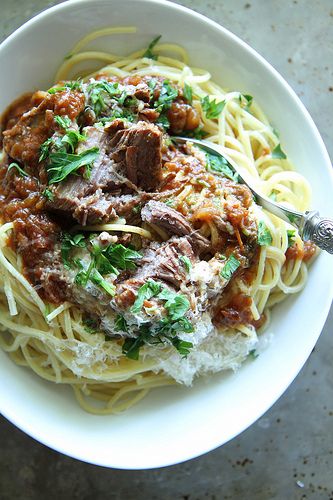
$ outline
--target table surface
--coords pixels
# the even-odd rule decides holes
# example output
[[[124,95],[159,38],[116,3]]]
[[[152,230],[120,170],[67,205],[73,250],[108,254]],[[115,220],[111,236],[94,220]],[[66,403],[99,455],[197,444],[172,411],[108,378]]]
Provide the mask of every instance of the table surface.
[[[68,458],[43,446],[21,432],[4,419],[0,419],[0,496],[1,500],[60,499],[163,499],[198,500],[229,499],[256,500],[279,499],[333,499],[333,337],[331,333],[333,314],[332,308],[319,342],[306,364],[294,382],[276,404],[258,421],[239,436],[224,446],[203,456],[185,463],[162,469],[143,471],[120,471],[97,467]],[[257,50],[277,69],[296,91],[314,119],[333,159],[333,1],[328,0],[182,0],[178,2],[212,18],[239,36]],[[41,10],[60,1],[36,0],[1,0],[0,41],[25,21]]]

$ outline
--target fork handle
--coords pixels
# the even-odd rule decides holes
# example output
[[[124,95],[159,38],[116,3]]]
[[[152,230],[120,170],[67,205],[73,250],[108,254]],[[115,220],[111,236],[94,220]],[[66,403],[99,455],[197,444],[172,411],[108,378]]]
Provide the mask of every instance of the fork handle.
[[[319,216],[319,212],[315,211],[307,212],[303,226],[302,237],[304,241],[310,240],[314,242],[318,247],[332,254],[333,254],[333,220],[331,219],[323,218]]]

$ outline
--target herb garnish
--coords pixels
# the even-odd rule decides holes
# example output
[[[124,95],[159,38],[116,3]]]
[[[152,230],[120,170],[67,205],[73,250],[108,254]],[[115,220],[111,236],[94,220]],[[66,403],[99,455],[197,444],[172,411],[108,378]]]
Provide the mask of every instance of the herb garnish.
[[[63,262],[66,268],[71,268],[71,262],[69,257],[70,251],[74,248],[85,248],[86,246],[85,238],[83,234],[72,235],[68,233],[62,233],[61,242],[61,254]]]
[[[278,144],[273,150],[271,154],[272,158],[277,159],[286,159],[287,157],[287,156],[283,151],[280,144]]]
[[[69,117],[65,115],[65,116],[56,115],[55,114],[54,119],[59,126],[65,129],[68,129],[71,125],[72,123]]]
[[[187,272],[190,272],[192,265],[190,260],[187,256],[183,255],[179,257],[179,259],[184,265]]]
[[[217,103],[215,99],[211,101],[210,102],[209,96],[205,96],[202,100],[201,98],[201,104],[202,108],[205,113],[207,118],[209,119],[213,119],[218,118],[218,117],[224,109],[226,102],[225,100],[218,102]]]
[[[28,175],[16,162],[12,162],[8,167],[7,169],[7,173],[14,168],[15,169],[17,170],[18,174],[22,177],[28,177]]]
[[[158,56],[152,52],[154,48],[161,38],[162,35],[159,35],[151,41],[147,48],[142,57],[146,57],[155,60],[157,60]]]
[[[50,163],[46,167],[48,175],[48,185],[58,183],[62,181],[71,174],[77,171],[82,167],[86,167],[86,174],[90,172],[89,168],[97,158],[99,154],[99,147],[95,147],[88,149],[79,154],[70,154],[59,151],[49,154]]]
[[[232,253],[228,258],[223,268],[220,273],[222,277],[228,280],[229,280],[238,268],[240,266],[240,262],[238,260]]]
[[[187,356],[193,344],[182,340],[177,337],[177,333],[190,333],[194,331],[193,326],[189,320],[184,316],[190,307],[190,304],[186,296],[179,294],[167,288],[162,288],[162,284],[150,279],[138,289],[136,300],[131,308],[131,312],[135,314],[140,312],[143,306],[145,301],[154,298],[165,301],[164,306],[167,312],[167,316],[160,320],[156,327],[147,323],[143,324],[139,329],[139,334],[137,338],[129,339],[125,340],[122,350],[125,355],[133,359],[138,359],[140,347],[146,344],[162,343],[167,340],[178,350],[181,355]]]
[[[171,105],[174,100],[178,95],[178,90],[172,86],[168,80],[164,80],[161,88],[159,98],[154,102],[154,106],[158,112],[162,113],[161,112],[169,109]]]
[[[183,90],[183,94],[186,100],[187,100],[189,104],[192,104],[193,96],[193,92],[191,86],[190,86],[186,83],[185,82]]]
[[[296,234],[296,230],[292,230],[288,229],[287,231],[288,243],[288,248],[289,248],[294,245],[295,241]]]
[[[52,191],[47,188],[42,192],[42,194],[48,201],[52,201],[54,199],[54,195]]]
[[[60,86],[56,86],[49,89],[48,92],[50,94],[54,94],[57,92],[62,92],[68,90],[82,90],[82,82],[79,78],[78,80],[65,82],[65,84]]]
[[[264,221],[259,221],[258,227],[258,231],[257,240],[259,245],[262,246],[266,246],[271,245],[272,241],[272,236]]]
[[[120,314],[118,314],[115,320],[115,331],[119,331],[128,332],[128,326],[126,321],[124,317]]]
[[[216,155],[206,152],[206,156],[207,162],[206,168],[211,171],[222,174],[235,182],[239,182],[238,175],[234,170],[232,166],[226,158],[221,155]]]
[[[162,287],[161,284],[151,279],[149,279],[145,284],[140,287],[137,293],[137,297],[131,309],[132,313],[136,314],[140,312],[143,306],[144,301],[156,296],[160,293]]]
[[[246,103],[245,110],[248,111],[249,111],[249,107],[250,108],[253,101],[253,96],[244,94],[240,94],[239,97],[240,102],[242,105],[242,99],[245,99]]]

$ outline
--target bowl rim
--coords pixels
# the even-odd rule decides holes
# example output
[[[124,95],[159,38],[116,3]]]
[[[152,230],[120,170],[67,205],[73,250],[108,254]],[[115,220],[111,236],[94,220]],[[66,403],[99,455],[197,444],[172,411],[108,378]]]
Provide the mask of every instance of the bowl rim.
[[[216,442],[214,446],[199,446],[195,454],[184,452],[170,463],[151,461],[151,464],[140,467],[136,466],[124,466],[124,464],[111,464],[102,459],[92,459],[91,454],[82,449],[80,453],[71,450],[69,446],[52,437],[40,436],[37,428],[26,423],[24,419],[9,409],[0,408],[0,413],[13,424],[38,442],[52,449],[78,460],[97,465],[116,469],[135,470],[165,467],[186,461],[205,454],[221,446],[240,434],[248,428],[266,412],[281,396],[293,381],[302,368],[311,353],[306,351],[303,355],[302,360],[294,369],[287,382],[280,386],[268,403],[259,405],[255,413],[248,422],[245,427],[241,424],[238,429],[231,433],[228,439]],[[311,116],[302,102],[290,85],[270,63],[246,42],[229,30],[206,16],[191,9],[168,0],[135,0],[139,3],[147,4],[149,3],[168,8],[177,12],[181,12],[198,20],[216,30],[254,57],[265,69],[269,73],[280,83],[302,113],[304,119],[308,124],[320,150],[322,163],[326,165],[326,172],[333,186],[333,173],[330,158],[322,138]],[[94,3],[94,0],[66,0],[61,3],[48,8],[37,14],[15,30],[0,45],[0,54],[16,37],[42,20],[51,16],[56,12],[64,12],[68,9],[75,9],[78,5]],[[320,312],[318,312],[316,325],[313,331],[313,343],[312,348],[316,344],[328,316],[333,298],[333,281],[332,281],[327,298]],[[100,0],[104,3],[112,3],[113,0]]]

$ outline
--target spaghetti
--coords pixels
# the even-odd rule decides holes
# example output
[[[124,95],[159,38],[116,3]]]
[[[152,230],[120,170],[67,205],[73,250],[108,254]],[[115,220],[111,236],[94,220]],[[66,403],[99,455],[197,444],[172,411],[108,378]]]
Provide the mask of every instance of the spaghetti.
[[[240,278],[229,285],[231,291],[236,288],[238,296],[249,298],[247,309],[253,320],[214,326],[206,311],[195,324],[195,332],[185,338],[194,337],[194,346],[185,359],[168,344],[142,345],[139,361],[124,356],[122,346],[123,338],[107,338],[102,329],[92,332],[85,326],[83,309],[67,300],[57,304],[48,303],[37,291],[24,272],[22,256],[8,243],[14,229],[13,221],[4,222],[0,228],[0,344],[17,364],[28,367],[46,380],[71,386],[80,405],[87,411],[98,414],[118,413],[127,409],[146,395],[151,389],[181,382],[190,385],[194,376],[229,368],[236,369],[256,347],[258,341],[256,325],[262,328],[268,324],[271,307],[303,288],[307,277],[307,262],[314,250],[306,247],[293,227],[252,203],[250,209],[252,219],[263,224],[270,237],[267,243],[259,247],[251,269],[251,279]],[[278,137],[265,116],[251,96],[245,96],[236,91],[228,92],[212,81],[209,72],[188,65],[188,56],[184,48],[171,44],[158,44],[154,46],[154,58],[143,49],[124,58],[113,54],[95,51],[82,51],[89,42],[99,37],[124,33],[136,33],[133,27],[103,29],[90,34],[78,42],[57,73],[55,82],[72,80],[77,74],[77,65],[83,62],[97,61],[109,64],[85,78],[88,82],[89,78],[124,79],[132,76],[169,82],[181,88],[190,88],[193,98],[192,107],[200,118],[205,139],[220,144],[225,154],[237,164],[241,172],[247,173],[258,191],[267,196],[273,196],[277,202],[303,212],[309,207],[311,194],[308,182],[294,168],[281,149]],[[214,182],[214,195],[219,197],[221,186],[212,173],[198,173],[201,180],[200,189],[184,177],[184,170],[178,170],[175,177],[179,189],[173,194],[173,208],[191,214],[194,227],[217,248],[221,232],[207,205]],[[124,217],[113,222],[79,225],[77,229],[85,233],[131,234],[141,241],[167,241],[168,233],[155,223],[129,224]],[[201,282],[208,262],[202,261],[191,270],[192,281]],[[204,113],[204,105],[224,103],[219,113]],[[201,162],[203,154],[188,143],[186,152]],[[244,247],[244,235],[236,228],[234,235],[240,248]],[[171,172],[166,168],[165,180]],[[173,158],[167,163],[173,168]],[[221,310],[229,304],[222,303]]]

